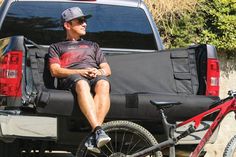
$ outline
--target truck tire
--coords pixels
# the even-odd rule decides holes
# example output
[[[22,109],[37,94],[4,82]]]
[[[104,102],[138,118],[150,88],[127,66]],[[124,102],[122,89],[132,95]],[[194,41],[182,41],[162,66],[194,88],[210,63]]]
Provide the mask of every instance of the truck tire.
[[[223,157],[235,157],[236,155],[236,134],[235,136],[231,138],[231,139],[227,145],[224,151]]]
[[[0,140],[0,157],[16,157],[20,156],[21,153],[19,147],[19,142],[17,140],[11,143],[6,143]]]
[[[106,133],[111,137],[111,141],[107,144],[101,148],[101,154],[95,154],[88,151],[87,151],[85,145],[84,147],[85,140],[86,142],[87,137],[83,139],[83,140],[80,144],[76,154],[76,157],[93,157],[91,156],[102,157],[108,156],[115,157],[121,157],[123,156],[132,154],[139,150],[139,151],[145,148],[147,148],[156,144],[158,143],[151,133],[141,126],[132,122],[126,121],[112,121],[110,122],[104,123],[103,128]],[[162,157],[162,153],[158,151],[150,155],[150,157]]]

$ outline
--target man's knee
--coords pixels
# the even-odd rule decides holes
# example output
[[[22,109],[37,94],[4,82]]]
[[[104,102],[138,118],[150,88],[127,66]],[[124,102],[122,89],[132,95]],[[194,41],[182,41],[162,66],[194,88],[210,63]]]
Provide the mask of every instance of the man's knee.
[[[77,81],[75,85],[75,89],[77,92],[80,91],[85,91],[90,90],[90,87],[87,81],[85,80],[80,80],[78,81]]]
[[[106,80],[101,80],[103,79],[100,80],[96,83],[95,90],[101,90],[105,92],[109,92],[110,90],[110,83]]]

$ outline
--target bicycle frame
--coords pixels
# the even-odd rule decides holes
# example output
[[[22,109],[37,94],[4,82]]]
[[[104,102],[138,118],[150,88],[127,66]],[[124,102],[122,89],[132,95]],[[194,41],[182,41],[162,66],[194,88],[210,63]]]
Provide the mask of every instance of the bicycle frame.
[[[217,106],[196,116],[177,125],[177,127],[178,127],[182,126],[191,122],[194,122],[194,128],[197,129],[201,123],[204,117],[210,115],[219,111],[218,115],[216,117],[211,125],[199,143],[196,147],[194,151],[190,154],[190,157],[197,157],[200,153],[202,149],[210,138],[223,119],[228,113],[233,111],[236,112],[236,101],[235,97],[230,98],[232,99],[226,100],[226,102],[224,98],[223,103],[222,102]]]
[[[196,147],[194,151],[190,154],[190,157],[196,157],[200,154],[202,149],[210,138],[223,119],[228,113],[234,111],[236,114],[236,97],[233,95],[219,101],[216,105],[216,106],[191,118],[176,125],[175,126],[174,131],[177,128],[187,124],[192,123],[194,124],[194,126],[189,128],[185,132],[180,135],[176,137],[172,137],[172,135],[170,135],[168,139],[165,141],[153,146],[131,155],[131,157],[136,157],[150,154],[152,152],[168,147],[170,150],[170,156],[168,157],[175,157],[175,151],[174,146],[178,141],[179,140],[189,135],[195,131],[196,130],[197,130],[204,118],[214,113],[218,112],[218,113],[212,124],[210,126],[207,131],[204,135],[200,142]],[[167,119],[163,115],[161,116],[165,118],[162,120],[166,123],[162,124],[165,126],[163,127],[169,127],[166,129],[170,129],[170,132],[169,131],[166,133],[170,133],[173,131],[171,127],[174,125],[164,121]]]

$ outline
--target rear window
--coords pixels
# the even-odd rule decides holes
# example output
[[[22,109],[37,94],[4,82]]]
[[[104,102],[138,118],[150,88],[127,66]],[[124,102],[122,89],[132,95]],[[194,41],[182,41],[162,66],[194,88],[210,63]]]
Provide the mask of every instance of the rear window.
[[[108,48],[142,49],[150,50],[157,49],[154,36],[150,25],[144,11],[142,9],[138,8],[119,6],[95,4],[78,3],[46,2],[15,2],[10,8],[4,21],[1,29],[0,36],[1,38],[9,36],[22,35],[38,43],[38,44],[49,45],[53,43],[65,40],[65,32],[64,32],[60,22],[60,18],[61,12],[67,8],[74,6],[79,6],[83,10],[85,14],[93,14],[92,18],[88,19],[87,34],[82,38],[97,42],[101,47]]]

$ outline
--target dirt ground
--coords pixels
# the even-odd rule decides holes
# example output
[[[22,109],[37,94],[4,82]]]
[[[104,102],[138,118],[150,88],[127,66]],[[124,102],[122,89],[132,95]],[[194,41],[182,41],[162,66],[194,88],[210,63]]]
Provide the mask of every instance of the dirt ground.
[[[235,135],[236,135],[236,124],[235,115],[234,113],[230,113],[229,115],[225,117],[220,126],[219,134],[218,135],[215,143],[213,144],[207,144],[204,149],[208,152],[207,153],[205,156],[206,157],[222,157],[223,155],[224,150],[229,140]],[[220,84],[221,89],[220,90],[220,97],[223,98],[227,96],[227,91],[230,90],[236,90],[236,71],[235,71],[231,73],[228,78],[224,77],[221,77]]]

